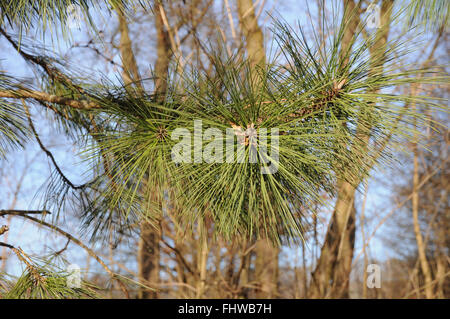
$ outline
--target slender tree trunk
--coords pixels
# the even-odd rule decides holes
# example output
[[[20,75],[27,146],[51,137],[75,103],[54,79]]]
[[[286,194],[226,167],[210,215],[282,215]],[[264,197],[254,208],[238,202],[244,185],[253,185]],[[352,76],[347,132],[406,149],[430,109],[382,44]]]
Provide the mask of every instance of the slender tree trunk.
[[[278,263],[279,251],[278,247],[274,247],[272,243],[261,239],[256,242],[255,252],[256,256],[255,265],[255,276],[260,284],[260,290],[256,294],[256,298],[275,298],[278,293],[278,278],[279,274]]]
[[[418,190],[419,184],[419,168],[418,151],[417,140],[413,145],[413,182],[412,205],[412,210],[414,230],[415,235],[417,244],[418,255],[421,268],[425,281],[425,294],[427,299],[433,299],[433,292],[432,277],[430,267],[426,257],[426,248],[422,234],[420,229],[419,218],[419,194]],[[412,90],[416,92],[416,89]],[[415,105],[412,107],[415,108]]]
[[[436,288],[436,292],[437,298],[446,298],[446,288],[450,287],[450,279],[448,275],[447,276],[449,263],[447,260],[447,255],[444,253],[447,246],[446,243],[446,238],[449,238],[446,234],[448,228],[448,224],[445,220],[449,218],[444,216],[444,217],[443,221],[437,225],[436,230],[437,235],[436,244],[438,252],[437,260],[436,273],[435,280],[437,281]],[[444,194],[445,198],[447,198],[447,192],[445,189]]]
[[[363,205],[362,205],[360,221],[361,220],[360,226],[361,228],[361,235],[363,246],[364,265],[363,272],[364,273],[363,278],[363,299],[367,299],[368,297],[367,282],[368,274],[366,270],[368,266],[368,255],[367,250],[365,246],[366,238],[364,229],[365,217],[365,210],[367,199],[368,188],[368,184],[366,183],[365,187]]]
[[[158,284],[160,280],[160,268],[159,264],[160,258],[160,241],[162,233],[158,223],[151,224],[143,219],[140,225],[140,235],[138,247],[138,273],[140,282],[146,286],[154,286]],[[162,1],[156,0],[154,5],[155,23],[157,34],[157,60],[155,66],[155,93],[156,101],[163,102],[167,89],[167,81],[170,56],[170,44],[167,32],[164,28],[161,12]],[[143,88],[140,82],[140,77],[134,53],[133,53],[126,16],[118,9],[120,37],[120,49],[123,67],[123,80],[127,86],[134,84],[138,87],[138,92],[143,92]],[[139,288],[138,297],[145,299],[159,297],[158,291],[144,288]],[[147,186],[152,188],[152,185]]]
[[[312,281],[310,287],[309,295],[314,298],[327,297],[344,298],[348,298],[349,278],[355,238],[355,210],[353,201],[355,193],[355,189],[350,183],[345,183],[340,188],[335,208],[333,212],[332,219],[329,225],[324,243],[321,250],[321,254],[315,269],[312,275]]]
[[[245,44],[249,60],[252,67],[254,67],[258,65],[263,66],[266,62],[266,57],[265,53],[263,32],[259,26],[255,14],[254,5],[252,0],[237,0],[237,6],[240,25],[242,31],[245,38]]]
[[[142,221],[140,225],[140,234],[138,250],[138,269],[139,281],[144,285],[153,287],[159,283],[159,277],[160,269],[159,265],[160,253],[160,231],[146,221]],[[138,299],[155,299],[159,297],[159,294],[157,290],[151,290],[144,288],[140,288],[138,294]]]
[[[339,181],[338,186],[338,194],[335,206],[318,262],[312,276],[309,295],[314,298],[326,297],[343,298],[349,298],[349,285],[355,238],[355,230],[356,210],[354,206],[355,192],[362,179],[356,178],[352,181]],[[371,50],[371,67],[372,71],[383,66],[379,54],[384,54],[384,48],[386,44],[389,30],[389,24],[394,0],[383,0],[381,8],[380,17],[381,27],[377,32],[377,38]],[[344,65],[348,63],[348,52],[352,45],[354,34],[359,23],[359,1],[357,6],[353,0],[344,0],[344,23],[348,24],[341,43],[341,58]],[[358,139],[363,149],[367,149],[370,138],[370,130],[361,128],[358,124]]]
[[[162,14],[162,10],[164,10],[163,3],[159,0],[155,0],[154,10],[155,18],[155,26],[157,34],[157,58],[154,70],[155,82],[155,96],[157,101],[160,102],[164,100],[167,90],[167,86],[169,67],[170,60],[171,54],[170,50],[171,48],[169,36],[168,31],[165,29]]]
[[[149,224],[147,221],[143,220],[140,225],[140,234],[137,255],[138,253],[138,270],[139,282],[146,286],[155,286],[159,281],[159,258],[160,252],[159,241],[160,231]],[[130,38],[128,25],[125,14],[118,9],[117,12],[119,21],[120,41],[119,50],[120,48],[123,71],[122,74],[123,81],[129,90],[133,84],[138,88],[138,93],[143,93],[143,88],[140,82],[140,77],[134,53],[132,49],[132,43]],[[153,298],[157,298],[158,294],[157,290],[151,290],[141,287],[138,291],[138,298],[144,299]]]
[[[145,283],[158,284],[160,280],[160,269],[159,265],[160,259],[160,242],[162,234],[162,230],[151,225],[147,221],[142,221],[141,226],[141,232],[138,257],[139,267],[139,276]],[[161,103],[164,101],[167,89],[167,81],[169,69],[170,53],[170,43],[168,33],[164,26],[162,15],[163,6],[162,1],[155,0],[154,9],[154,16],[157,35],[157,59],[155,65],[155,100]],[[155,290],[150,291],[142,288],[139,292],[139,297],[144,299],[153,298],[159,298],[159,293]]]
[[[348,298],[349,278],[353,253],[355,234],[355,220],[356,210],[354,206],[355,186],[346,181],[338,181],[338,196],[318,262],[315,269],[312,274],[312,278],[310,288],[308,295],[314,298],[327,297],[333,297]],[[347,64],[349,60],[348,53],[352,46],[355,32],[359,23],[359,15],[357,11],[359,9],[353,0],[344,0],[344,12],[343,23],[348,24],[343,35],[341,46],[341,58],[343,65]]]
[[[244,240],[240,247],[241,253],[246,255],[241,255],[241,263],[240,267],[242,268],[239,278],[236,279],[237,283],[240,287],[240,291],[239,298],[249,299],[249,294],[251,290],[247,287],[245,287],[250,281],[251,266],[252,256],[252,249],[249,244],[250,241]]]
[[[198,262],[198,267],[199,279],[197,283],[197,287],[196,296],[197,299],[204,297],[205,290],[206,286],[207,266],[207,261],[209,253],[208,244],[208,230],[205,223],[199,220],[198,230],[199,242],[197,248],[198,258],[197,256]]]
[[[126,86],[134,84],[140,89],[142,89],[140,82],[140,77],[134,53],[133,54],[132,44],[131,40],[129,36],[129,30],[128,25],[125,14],[118,8],[117,11],[119,22],[120,42],[119,49],[121,54],[122,66],[123,68],[122,77]]]
[[[255,273],[256,279],[260,284],[260,290],[256,294],[257,298],[272,298],[276,296],[278,283],[278,262],[279,248],[274,246],[266,240],[261,240],[256,241],[255,254]],[[245,38],[245,44],[251,68],[253,69],[258,66],[263,67],[266,62],[263,33],[257,22],[254,5],[252,0],[237,0],[237,6],[240,26]]]

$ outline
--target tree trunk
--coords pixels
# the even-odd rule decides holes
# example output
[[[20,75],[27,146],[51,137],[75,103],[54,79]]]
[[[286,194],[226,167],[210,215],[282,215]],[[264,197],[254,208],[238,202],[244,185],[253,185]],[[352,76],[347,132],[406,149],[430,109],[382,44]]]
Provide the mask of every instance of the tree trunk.
[[[261,239],[256,241],[255,254],[255,278],[260,284],[260,289],[256,293],[257,298],[272,298],[276,296],[278,283],[278,260],[279,248],[274,246],[266,240]],[[263,67],[266,62],[263,33],[258,24],[254,6],[252,0],[237,0],[237,6],[240,26],[245,38],[245,44],[248,56],[250,66],[253,70],[258,66]]]
[[[260,284],[260,289],[256,293],[256,298],[262,299],[265,298],[273,298],[277,297],[278,291],[278,281],[279,271],[278,267],[279,253],[279,247],[274,247],[271,243],[266,240],[259,239],[256,243],[255,252],[256,256],[255,265],[255,276],[257,280]]]
[[[425,281],[425,294],[427,299],[433,299],[433,294],[432,277],[429,264],[426,257],[426,248],[420,228],[419,219],[419,195],[418,191],[419,179],[419,172],[418,151],[418,147],[416,141],[413,146],[413,152],[414,156],[413,163],[413,182],[412,205],[412,210],[414,230],[415,235],[417,244],[418,255],[421,268]],[[413,95],[417,95],[414,92]]]
[[[160,253],[160,234],[156,228],[145,221],[142,221],[140,225],[140,234],[138,250],[138,268],[139,280],[143,285],[153,287],[159,283],[159,275],[160,269],[159,265]],[[138,299],[155,299],[159,297],[157,289],[152,290],[144,288],[140,288],[138,294]]]
[[[160,241],[162,233],[157,222],[153,226],[148,222],[143,220],[140,225],[140,235],[138,249],[138,274],[140,282],[146,286],[156,286],[159,282]],[[155,100],[159,102],[163,102],[167,89],[167,81],[170,56],[170,44],[167,32],[164,28],[161,11],[162,7],[161,2],[157,0],[154,5],[155,23],[157,34],[157,60],[155,66]],[[137,65],[135,57],[132,48],[127,21],[125,15],[118,9],[120,37],[120,49],[123,67],[123,72],[122,74],[124,82],[127,86],[134,84],[138,87],[139,92],[143,92]],[[138,298],[159,298],[158,290],[151,290],[141,287],[138,293]]]
[[[197,250],[198,256],[197,255],[198,265],[198,269],[197,271],[199,275],[199,279],[196,286],[196,298],[199,299],[204,297],[205,290],[206,286],[207,272],[207,262],[209,253],[208,242],[208,233],[207,224],[202,221],[199,221],[198,226],[198,231],[199,241],[197,246]]]
[[[266,60],[264,45],[264,40],[262,31],[258,24],[255,14],[254,7],[252,0],[238,0],[237,4],[239,20],[241,29],[245,38],[245,44],[247,51],[249,61],[252,68],[258,65],[262,66],[265,64]]]
[[[138,257],[139,267],[139,276],[144,284],[149,283],[156,286],[160,280],[159,268],[160,256],[160,242],[162,234],[159,224],[155,222],[156,228],[145,221],[141,221],[141,233],[139,245],[139,253]],[[154,16],[157,35],[157,59],[155,65],[155,100],[160,103],[164,101],[167,89],[167,81],[169,69],[170,53],[170,42],[168,37],[168,33],[165,29],[162,17],[163,6],[161,1],[156,0],[154,6]],[[152,298],[156,299],[160,296],[157,290],[149,290],[144,288],[139,290],[139,298],[145,299]],[[152,185],[147,186],[152,188]],[[163,200],[158,198],[158,201]]]
[[[349,282],[355,237],[355,211],[354,202],[355,188],[349,183],[343,183],[338,193],[338,197],[329,227],[326,236],[324,244],[321,250],[321,254],[315,269],[312,275],[312,280],[309,293],[311,297],[316,298],[324,297],[349,298]]]
[[[355,238],[355,219],[356,211],[354,206],[355,186],[346,181],[338,181],[338,196],[318,262],[315,269],[312,274],[309,295],[314,298],[327,297],[348,298],[349,278]],[[353,0],[344,0],[344,12],[343,23],[348,24],[343,35],[340,54],[342,62],[345,67],[349,60],[348,54],[351,49],[355,32],[359,23],[359,15],[357,11],[359,9]]]
[[[132,43],[129,34],[128,24],[126,20],[126,17],[123,12],[118,8],[117,11],[119,21],[120,43],[119,47],[121,55],[122,65],[123,69],[122,76],[124,83],[127,87],[133,84],[137,85],[139,89],[142,89],[140,82],[140,76],[138,71],[138,67],[136,61],[135,56],[132,49]]]
[[[169,35],[167,30],[165,30],[164,23],[162,15],[162,10],[164,10],[162,2],[158,0],[155,0],[154,10],[155,20],[155,26],[157,34],[157,60],[156,60],[154,73],[155,79],[155,95],[157,102],[163,102],[167,91],[167,85],[169,68],[169,64],[171,55],[170,48],[170,42]]]
[[[349,285],[355,238],[355,230],[356,210],[354,206],[355,192],[362,179],[355,177],[353,181],[339,181],[338,186],[338,194],[335,206],[318,262],[312,276],[309,295],[314,298],[326,297],[341,298],[349,298]],[[377,32],[376,41],[371,49],[372,71],[383,66],[379,64],[379,54],[383,54],[389,30],[389,24],[394,0],[384,0],[381,7],[380,18],[381,27]],[[348,24],[344,33],[341,45],[341,58],[344,65],[348,63],[348,52],[351,48],[355,32],[359,23],[359,1],[358,8],[353,0],[344,0],[345,13],[343,22]],[[361,128],[358,124],[358,139],[362,145],[362,149],[367,149],[370,138],[370,130]]]

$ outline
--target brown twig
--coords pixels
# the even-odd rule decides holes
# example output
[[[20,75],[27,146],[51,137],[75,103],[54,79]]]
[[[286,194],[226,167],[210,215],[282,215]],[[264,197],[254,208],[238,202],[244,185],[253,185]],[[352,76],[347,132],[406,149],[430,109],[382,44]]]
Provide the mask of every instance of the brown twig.
[[[76,238],[70,234],[56,226],[48,223],[42,220],[24,214],[19,216],[32,221],[36,223],[51,229],[55,231],[69,239],[76,244],[82,248],[102,266],[111,277],[113,279],[117,281],[121,288],[127,299],[129,298],[129,294],[127,289],[123,282],[119,280],[116,274],[112,272],[109,268],[97,254],[93,250],[88,247],[80,240]]]
[[[23,88],[19,88],[15,90],[0,90],[0,97],[6,98],[23,99],[32,99],[45,102],[58,104],[72,107],[73,108],[82,110],[97,109],[101,108],[101,106],[92,101],[82,100],[77,100],[65,97],[54,95],[39,91],[31,90]]]

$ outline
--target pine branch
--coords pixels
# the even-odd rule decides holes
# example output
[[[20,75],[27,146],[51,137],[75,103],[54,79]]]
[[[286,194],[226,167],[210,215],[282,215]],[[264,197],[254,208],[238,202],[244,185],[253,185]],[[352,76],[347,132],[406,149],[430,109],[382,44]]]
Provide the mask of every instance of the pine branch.
[[[33,99],[37,101],[43,102],[54,103],[62,105],[69,106],[81,110],[99,109],[102,107],[95,102],[84,100],[77,100],[59,96],[54,95],[43,92],[32,90],[20,88],[16,90],[0,90],[0,97],[6,98],[23,99]]]
[[[22,216],[31,214],[33,215],[44,214],[42,215],[50,214],[52,213],[46,210],[0,210],[0,217],[7,215]]]
[[[118,279],[117,276],[94,251],[85,245],[82,241],[65,231],[56,226],[57,225],[50,224],[44,221],[25,214],[21,214],[17,216],[19,216],[51,229],[64,236],[68,239],[75,243],[82,248],[102,266],[111,277],[113,279],[117,281],[126,297],[129,298],[129,294],[127,289],[123,282]],[[15,247],[10,246],[13,248]],[[7,245],[9,244],[4,244]],[[7,247],[9,246],[4,246]]]
[[[81,87],[74,85],[72,81],[68,77],[55,67],[46,62],[44,58],[37,56],[24,52],[18,44],[0,27],[0,32],[10,43],[19,53],[25,60],[33,63],[41,67],[51,79],[59,81],[59,82],[68,84],[71,86],[76,88],[80,93],[84,93],[84,91]]]
[[[43,144],[35,128],[30,115],[29,110],[26,104],[22,98],[22,103],[24,107],[26,115],[27,115],[28,122],[33,133],[40,147],[48,157],[49,157],[53,164],[56,170],[66,184],[67,183],[72,189],[77,189],[75,190],[82,189],[87,187],[92,183],[88,183],[80,185],[74,185],[65,175],[57,163],[53,155]]]

